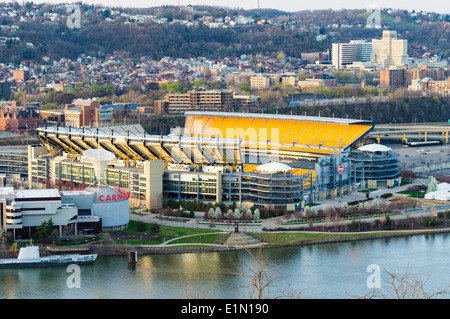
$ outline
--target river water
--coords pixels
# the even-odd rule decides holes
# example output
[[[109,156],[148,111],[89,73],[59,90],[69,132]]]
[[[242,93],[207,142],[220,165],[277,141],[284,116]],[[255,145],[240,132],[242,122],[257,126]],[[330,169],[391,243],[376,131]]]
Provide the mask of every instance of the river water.
[[[140,299],[144,298],[159,299],[213,298],[218,299],[233,299],[249,297],[245,279],[232,273],[240,269],[248,276],[252,276],[247,267],[255,268],[253,260],[246,251],[216,252],[138,256],[138,264],[128,264],[127,256],[99,257],[93,265],[83,265],[74,273],[65,266],[26,269],[0,269],[0,298],[5,299]],[[264,260],[280,267],[268,273],[276,281],[270,287],[271,297],[286,289],[301,298],[312,299],[346,299],[365,294],[373,290],[367,286],[367,278],[373,273],[368,271],[368,265],[378,265],[381,270],[381,290],[385,284],[384,279],[388,270],[398,273],[409,273],[422,278],[427,282],[426,289],[430,291],[439,289],[450,283],[450,234],[436,234],[407,237],[298,247],[263,249]]]

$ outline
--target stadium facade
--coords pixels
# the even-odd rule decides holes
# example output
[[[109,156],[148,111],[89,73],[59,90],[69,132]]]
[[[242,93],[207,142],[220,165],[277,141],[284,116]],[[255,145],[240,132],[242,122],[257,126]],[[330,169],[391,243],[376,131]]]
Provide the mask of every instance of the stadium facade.
[[[284,207],[290,210],[298,209],[306,203],[322,198],[332,198],[355,190],[357,186],[357,166],[352,163],[349,156],[351,148],[361,141],[373,128],[372,121],[335,118],[269,114],[221,112],[186,112],[185,126],[172,131],[170,135],[152,135],[119,127],[83,128],[48,126],[38,128],[38,136],[42,143],[39,147],[29,147],[29,187],[51,184],[58,185],[90,184],[95,178],[92,166],[82,155],[85,150],[101,148],[114,153],[116,157],[107,168],[104,177],[110,186],[130,189],[130,206],[145,205],[148,209],[161,207],[165,199],[187,199],[216,202],[234,202],[243,207],[254,206]]]
[[[393,152],[392,149],[386,146],[378,144],[369,144],[360,147],[352,151],[351,156],[351,161],[354,163],[360,163],[356,172],[356,178],[358,182],[367,181],[368,187],[370,188],[399,186],[401,180],[399,180],[400,170],[399,154]]]

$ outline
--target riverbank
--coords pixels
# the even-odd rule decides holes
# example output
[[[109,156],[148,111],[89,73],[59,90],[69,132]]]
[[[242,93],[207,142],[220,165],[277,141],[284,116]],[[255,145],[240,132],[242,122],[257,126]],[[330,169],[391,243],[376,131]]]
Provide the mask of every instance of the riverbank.
[[[190,231],[185,227],[180,228],[180,233],[175,231],[175,226],[169,226],[173,232],[173,237],[163,242],[152,244],[132,244],[118,243],[107,234],[103,239],[81,244],[51,246],[41,245],[41,256],[58,253],[63,254],[74,253],[74,249],[80,253],[98,254],[100,256],[125,256],[132,252],[136,252],[140,255],[197,253],[202,252],[218,252],[257,248],[261,247],[265,249],[270,248],[313,245],[347,242],[353,242],[380,239],[446,233],[450,232],[450,228],[434,228],[410,230],[358,231],[353,232],[309,231],[292,229],[279,231],[274,230],[264,232],[248,230],[244,233],[260,241],[263,245],[254,245],[247,247],[226,245],[225,240],[230,233],[218,230],[214,233],[195,228]],[[9,250],[0,250],[0,258],[16,258],[19,250],[15,253]],[[207,243],[206,236],[215,235],[223,238],[221,242]],[[133,234],[141,238],[141,233]]]
[[[306,232],[299,232],[295,234],[288,232],[254,233],[249,232],[247,234],[261,241],[263,244],[257,247],[253,246],[248,249],[254,249],[259,247],[266,249],[285,247],[314,245],[334,243],[351,242],[406,237],[422,235],[430,235],[435,234],[450,233],[450,227],[443,229],[418,230],[414,231],[396,231],[353,233],[328,233]],[[237,250],[242,250],[248,247],[233,247],[222,245],[217,245],[205,246],[199,243],[200,248],[194,248],[195,244],[190,243],[188,248],[182,245],[178,245],[159,247],[151,247],[143,245],[127,245],[123,246],[119,245],[91,245],[94,251],[100,255],[126,255],[132,251],[137,251],[137,253],[142,255],[151,254],[173,254],[188,253],[211,252],[217,252]],[[272,238],[275,236],[282,236],[282,240]],[[309,239],[300,238],[307,233]],[[287,236],[292,239],[286,240]],[[318,238],[312,235],[318,235]]]
[[[248,249],[254,249],[260,247],[264,249],[269,249],[285,247],[316,245],[335,243],[352,242],[382,239],[386,239],[424,235],[450,233],[450,228],[442,228],[440,229],[434,229],[410,231],[394,231],[354,233],[348,233],[292,232],[246,233],[249,235],[263,242],[263,244],[257,247],[253,246]],[[126,256],[131,252],[135,252],[139,255],[166,254],[204,253],[211,252],[221,252],[242,250],[248,247],[240,247],[220,245],[207,245],[199,243],[164,245],[125,245],[105,244],[96,242],[91,244],[84,244],[83,247],[89,247],[89,253],[101,256]],[[4,250],[0,252],[0,258],[15,258],[14,252]],[[41,252],[43,256],[51,253],[46,247],[41,247]],[[65,246],[68,251],[78,246]],[[65,252],[61,249],[60,253]]]

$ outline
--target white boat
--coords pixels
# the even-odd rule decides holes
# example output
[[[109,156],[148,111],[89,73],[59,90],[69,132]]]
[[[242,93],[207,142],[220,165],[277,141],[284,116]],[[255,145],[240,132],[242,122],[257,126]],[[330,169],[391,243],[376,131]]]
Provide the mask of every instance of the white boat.
[[[19,254],[17,258],[4,259],[0,259],[0,268],[28,267],[49,266],[53,266],[75,264],[89,264],[94,262],[97,258],[97,254],[79,255],[81,254],[55,255],[41,257],[39,251],[39,246],[28,246],[20,248]]]

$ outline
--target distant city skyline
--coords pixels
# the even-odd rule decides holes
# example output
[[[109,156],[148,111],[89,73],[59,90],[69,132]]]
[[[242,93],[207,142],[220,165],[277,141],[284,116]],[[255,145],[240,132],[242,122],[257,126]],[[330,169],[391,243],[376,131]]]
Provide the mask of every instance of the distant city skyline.
[[[314,2],[308,2],[289,0],[280,0],[276,1],[266,0],[253,0],[247,1],[229,0],[225,1],[213,0],[136,0],[131,3],[125,0],[86,0],[82,3],[97,4],[108,6],[133,7],[140,8],[153,7],[165,5],[205,5],[235,8],[250,9],[254,9],[258,8],[258,4],[261,9],[276,9],[284,11],[292,12],[304,10],[333,9],[364,9],[376,4],[382,8],[386,8],[444,13],[450,13],[450,4],[440,0],[419,1],[415,0],[408,1],[392,0],[351,0],[345,1],[325,0]],[[37,0],[32,2],[39,3],[70,3],[78,1]]]

